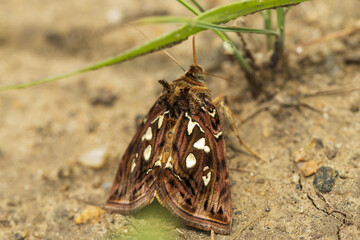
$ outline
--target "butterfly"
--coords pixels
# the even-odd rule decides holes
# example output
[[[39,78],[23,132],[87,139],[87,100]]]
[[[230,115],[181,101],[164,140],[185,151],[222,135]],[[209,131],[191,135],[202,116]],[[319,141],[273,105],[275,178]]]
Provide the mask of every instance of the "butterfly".
[[[130,214],[151,203],[155,198],[164,206],[190,226],[200,229],[222,234],[229,234],[231,229],[231,198],[229,173],[225,156],[225,144],[219,112],[211,98],[211,91],[207,88],[203,79],[204,69],[195,63],[191,65],[185,75],[169,83],[163,79],[158,82],[163,86],[163,92],[149,111],[133,138],[120,162],[105,208],[110,211],[122,214]]]

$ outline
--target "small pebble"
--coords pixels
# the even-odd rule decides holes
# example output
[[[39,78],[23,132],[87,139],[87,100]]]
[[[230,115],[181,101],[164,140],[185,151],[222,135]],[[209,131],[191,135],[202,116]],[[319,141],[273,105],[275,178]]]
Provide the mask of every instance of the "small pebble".
[[[11,224],[9,220],[0,220],[0,227],[3,228],[7,228],[11,227]]]
[[[301,161],[305,161],[307,157],[307,156],[306,152],[304,148],[302,148],[298,149],[298,150],[294,152],[294,162],[296,162],[296,163]]]
[[[99,122],[98,122],[94,120],[90,120],[89,124],[88,122],[88,126],[87,129],[88,127],[88,132],[91,133],[95,132],[99,126],[100,125]]]
[[[115,24],[121,22],[121,20],[122,20],[124,16],[123,17],[123,12],[118,8],[113,7],[113,8],[108,9],[107,13],[106,14],[107,21],[111,24]]]
[[[105,182],[101,184],[101,188],[105,190],[109,190],[111,188],[112,184],[112,182]]]
[[[324,145],[321,139],[315,138],[313,138],[309,145],[310,148],[318,150],[324,148]]]
[[[360,108],[360,104],[357,100],[356,102],[352,103],[350,107],[350,111],[354,113],[355,113],[359,112]]]
[[[237,215],[242,215],[242,212],[241,211],[237,211],[236,210],[235,215],[239,216]]]
[[[269,138],[271,135],[272,131],[270,127],[269,128],[269,124],[270,123],[266,122],[262,124],[262,134],[264,138]]]
[[[67,166],[63,167],[62,167],[58,170],[57,174],[58,178],[63,179],[67,178],[71,178],[73,175],[73,169],[71,167]]]
[[[356,161],[360,160],[360,153],[356,153],[349,159],[352,161]]]
[[[107,156],[107,148],[105,147],[99,147],[83,154],[79,157],[79,162],[84,166],[95,169],[99,169],[103,167],[106,162]]]
[[[287,224],[282,223],[278,223],[275,227],[275,229],[280,230],[282,232],[286,233],[287,232],[286,225]]]
[[[138,128],[145,122],[144,119],[145,121],[145,116],[141,114],[137,114],[139,115],[136,115],[135,120],[135,127]]]
[[[346,64],[359,64],[360,62],[360,52],[358,51],[359,52],[355,52],[351,51],[353,52],[349,52],[345,54],[344,59]]]
[[[93,181],[92,184],[93,188],[97,188],[101,187],[103,181],[102,180],[99,176],[96,176]]]
[[[98,207],[88,205],[81,213],[76,215],[74,219],[75,223],[78,224],[83,224],[91,222],[91,223],[95,223],[99,222],[102,218],[104,214],[104,210]]]
[[[325,167],[323,166],[319,168],[314,178],[313,183],[313,184],[320,192],[327,193],[331,191],[335,183],[335,181],[339,174],[338,175],[338,171],[335,170],[330,167]]]
[[[325,120],[329,120],[329,114],[325,112],[323,113],[323,117]]]
[[[334,146],[339,149],[340,148],[342,147],[342,143],[338,143]]]
[[[330,160],[336,157],[336,155],[338,151],[336,147],[334,146],[327,146],[325,152],[325,154],[329,160]]]
[[[14,237],[14,239],[19,240],[25,240],[27,238],[28,234],[28,232],[26,231],[22,232],[17,232]]]
[[[301,173],[305,176],[307,177],[312,175],[312,174],[316,173],[316,172],[318,169],[318,165],[315,161],[311,160],[303,164],[302,168],[301,169]]]
[[[299,173],[298,175],[297,172],[295,175],[294,173],[291,179],[291,182],[295,184],[298,184],[300,179]]]

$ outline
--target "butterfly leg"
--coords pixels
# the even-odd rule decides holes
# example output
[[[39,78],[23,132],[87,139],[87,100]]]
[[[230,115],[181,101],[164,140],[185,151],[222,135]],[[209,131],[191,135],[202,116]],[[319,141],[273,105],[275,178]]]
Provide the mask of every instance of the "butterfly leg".
[[[212,100],[217,107],[225,116],[229,121],[232,129],[241,145],[243,145],[246,149],[248,151],[257,158],[263,161],[267,161],[261,157],[258,153],[247,145],[242,139],[238,131],[236,126],[235,119],[237,116],[231,109],[230,105],[230,101],[228,97],[224,95],[221,95]]]

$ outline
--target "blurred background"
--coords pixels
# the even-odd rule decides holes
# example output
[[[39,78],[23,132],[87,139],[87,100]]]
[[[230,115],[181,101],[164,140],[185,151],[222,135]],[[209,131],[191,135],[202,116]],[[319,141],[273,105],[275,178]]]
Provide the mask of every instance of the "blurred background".
[[[239,143],[224,119],[232,187],[233,225],[231,237],[241,239],[357,239],[360,233],[360,175],[358,170],[360,157],[360,92],[360,60],[360,1],[319,0],[308,2],[292,7],[286,16],[285,61],[273,71],[262,71],[269,62],[271,52],[267,49],[265,36],[252,34],[243,35],[255,59],[260,78],[266,83],[270,96],[254,99],[249,91],[245,75],[237,62],[223,50],[221,41],[211,30],[198,34],[196,44],[198,63],[208,71],[223,76],[231,81],[208,77],[207,83],[214,97],[223,94],[230,97],[234,111],[239,115],[238,128],[246,143],[259,153],[267,162],[263,162],[250,155]],[[144,239],[151,236],[155,239],[203,239],[209,237],[208,233],[185,227],[158,204],[154,204],[137,215],[127,216],[105,213],[101,208],[105,202],[120,159],[136,130],[136,120],[145,115],[162,91],[158,79],[174,80],[184,73],[163,52],[156,52],[123,63],[52,83],[19,90],[0,91],[0,239]],[[75,70],[148,41],[127,23],[146,16],[167,15],[194,17],[191,13],[176,1],[104,0],[83,1],[0,0],[0,86],[30,81]],[[322,166],[328,166],[339,173],[332,191],[322,199],[313,188],[314,173]],[[186,68],[192,63],[192,42],[188,40],[167,50]],[[263,18],[259,12],[233,21],[229,25],[263,28]],[[142,30],[150,39],[177,28],[176,24],[140,26]],[[198,1],[206,9],[226,4],[230,1]],[[338,212],[332,213],[324,199]],[[238,36],[232,35],[238,44],[242,42]],[[217,236],[226,240],[230,236]],[[86,212],[88,206],[95,207]]]

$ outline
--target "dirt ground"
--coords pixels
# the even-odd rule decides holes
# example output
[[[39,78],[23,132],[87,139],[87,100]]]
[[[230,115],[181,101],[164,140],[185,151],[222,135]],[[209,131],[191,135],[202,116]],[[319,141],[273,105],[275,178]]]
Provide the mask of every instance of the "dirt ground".
[[[286,66],[278,71],[273,80],[265,79],[276,95],[269,100],[251,98],[243,72],[237,63],[224,53],[221,42],[215,34],[210,31],[198,34],[197,41],[198,62],[208,71],[229,78],[231,82],[208,77],[208,85],[214,96],[224,94],[230,97],[234,111],[245,121],[239,122],[238,128],[245,142],[261,155],[266,161],[257,160],[239,144],[230,128],[225,123],[227,157],[230,167],[233,219],[231,236],[216,235],[216,239],[360,239],[360,91],[352,89],[360,86],[360,10],[360,1],[319,0],[305,3],[292,8],[287,15],[286,30]],[[162,79],[172,80],[182,75],[182,70],[159,51],[121,64],[53,83],[21,90],[0,92],[0,239],[210,239],[210,233],[186,227],[156,202],[130,217],[100,212],[99,218],[91,217],[89,224],[75,224],[76,217],[88,206],[102,207],[106,200],[119,160],[136,130],[136,118],[145,115],[163,89],[156,81]],[[123,24],[145,16],[163,14],[186,16],[192,15],[175,1],[146,1],[80,0],[76,1],[0,0],[0,84],[4,85],[38,79],[43,77],[71,71],[116,54],[146,41],[135,29]],[[314,175],[304,177],[305,170],[313,171],[322,166],[327,166],[338,172],[333,189],[327,193],[317,193],[313,185]],[[80,164],[78,160],[85,152],[104,147],[107,157],[104,165],[96,170]],[[246,39],[259,64],[269,59],[263,35],[247,35]],[[185,67],[192,63],[191,42],[187,41],[168,50]],[[176,27],[172,25],[152,25],[141,28],[148,36],[155,37]],[[263,27],[261,14],[254,14],[236,22],[254,27]],[[202,1],[207,9],[229,1]],[[335,33],[335,38],[312,41]],[[355,27],[359,29],[351,34],[346,31]],[[296,46],[309,43],[300,48]],[[302,147],[306,154],[302,156]]]

